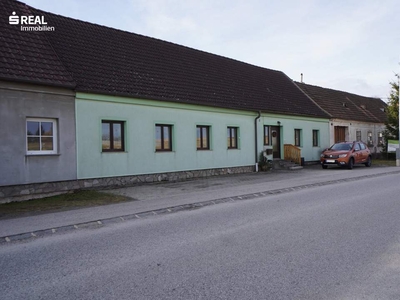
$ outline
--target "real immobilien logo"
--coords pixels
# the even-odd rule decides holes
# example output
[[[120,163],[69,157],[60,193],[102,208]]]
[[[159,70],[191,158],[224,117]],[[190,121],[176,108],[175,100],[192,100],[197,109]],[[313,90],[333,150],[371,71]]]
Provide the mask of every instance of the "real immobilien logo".
[[[47,22],[45,21],[44,16],[20,16],[16,15],[16,14],[15,10],[10,17],[9,15],[9,24],[12,25],[20,25],[21,29],[21,31],[55,31],[55,27],[53,26],[47,26]]]

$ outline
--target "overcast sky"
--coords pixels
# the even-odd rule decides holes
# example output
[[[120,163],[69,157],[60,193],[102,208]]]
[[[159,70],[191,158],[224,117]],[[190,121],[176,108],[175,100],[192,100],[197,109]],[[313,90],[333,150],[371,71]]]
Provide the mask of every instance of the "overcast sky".
[[[300,74],[304,73],[304,83],[346,91],[367,96],[379,97],[386,101],[390,91],[389,82],[396,79],[394,75],[400,71],[400,0],[394,0],[260,0],[127,0],[21,0],[25,3],[39,9],[74,18],[164,40],[220,55],[263,67],[282,71],[294,80],[300,81]]]

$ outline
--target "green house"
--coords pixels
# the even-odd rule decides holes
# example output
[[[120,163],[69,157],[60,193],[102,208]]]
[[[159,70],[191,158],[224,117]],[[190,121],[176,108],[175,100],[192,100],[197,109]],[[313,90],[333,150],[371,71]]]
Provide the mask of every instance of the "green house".
[[[58,112],[46,109],[46,104],[53,100],[42,96],[41,91],[55,83],[33,80],[27,71],[20,75],[10,74],[6,65],[0,65],[1,94],[0,104],[8,118],[17,122],[18,132],[8,132],[9,136],[21,136],[21,139],[9,139],[7,148],[10,153],[16,148],[24,149],[11,159],[1,161],[0,178],[6,178],[0,186],[35,184],[53,181],[68,181],[63,189],[80,186],[127,184],[137,181],[172,180],[191,177],[241,172],[250,172],[256,170],[260,152],[269,148],[273,159],[302,159],[306,161],[317,161],[322,150],[329,145],[329,116],[302,91],[283,72],[252,65],[235,60],[164,41],[37,10],[16,1],[6,0],[1,3],[5,11],[14,11],[18,14],[40,15],[55,31],[18,33],[19,40],[15,41],[16,26],[2,23],[1,37],[9,41],[3,50],[13,55],[15,63],[26,61],[46,66],[46,57],[42,55],[18,57],[13,44],[45,43],[56,62],[50,62],[57,68],[48,74],[54,78],[64,72],[70,82],[66,86],[69,92],[57,91],[63,95],[73,96],[74,107],[67,108],[60,104]],[[54,122],[58,135],[53,139],[56,146],[51,153],[41,149],[35,153],[36,172],[57,175],[44,177],[24,176],[25,172],[31,172],[23,161],[33,156],[28,150],[27,127],[32,118]],[[9,108],[5,103],[22,101],[9,88],[16,81],[30,82],[40,87],[35,95],[42,100],[41,109],[34,113],[20,111],[17,106]],[[58,166],[72,155],[67,164],[70,170],[64,180],[61,169],[41,170],[41,166]],[[18,173],[12,176],[1,172],[13,169],[19,164]],[[296,158],[289,155],[294,150]],[[41,188],[33,185],[32,190]],[[2,125],[8,121],[1,119]],[[8,88],[8,94],[3,91]]]

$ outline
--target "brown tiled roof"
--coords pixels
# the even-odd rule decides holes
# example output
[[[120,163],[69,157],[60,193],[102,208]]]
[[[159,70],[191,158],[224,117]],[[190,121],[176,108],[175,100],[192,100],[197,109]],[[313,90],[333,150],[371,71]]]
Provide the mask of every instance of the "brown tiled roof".
[[[298,89],[292,81],[282,72],[259,67],[223,57],[160,40],[73,19],[34,9],[36,15],[44,15],[48,24],[55,27],[55,32],[46,32],[47,37],[61,60],[76,82],[76,91],[116,95],[175,102],[245,110],[259,110],[268,112],[328,118],[326,114]]]
[[[9,16],[15,11],[17,16],[28,15],[33,15],[31,8],[20,2],[9,0],[0,0],[0,7],[0,79],[6,80],[27,82],[67,87],[74,88],[75,84],[71,75],[65,68],[55,53],[44,32],[26,31],[21,31],[21,25],[9,25]]]
[[[386,122],[386,114],[383,110],[386,108],[387,104],[378,98],[367,97],[341,91],[315,86],[303,83],[295,82],[297,85],[325,111],[330,114],[331,118],[337,118],[347,120],[361,121],[365,122],[382,123]]]

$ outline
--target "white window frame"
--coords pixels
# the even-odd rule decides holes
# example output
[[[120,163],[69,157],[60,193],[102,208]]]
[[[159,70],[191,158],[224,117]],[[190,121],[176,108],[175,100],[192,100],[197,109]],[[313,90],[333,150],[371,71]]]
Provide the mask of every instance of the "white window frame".
[[[26,118],[25,127],[26,131],[25,132],[26,152],[26,154],[31,155],[46,155],[57,154],[58,152],[58,132],[57,119],[45,118]],[[53,150],[28,150],[28,137],[27,126],[28,122],[51,122],[53,125]],[[41,133],[39,136],[41,143]]]
[[[373,135],[372,131],[368,131],[367,134],[367,145],[368,147],[372,147],[374,146]]]
[[[384,133],[380,132],[378,134],[378,146],[382,146],[384,144],[383,141],[383,134]]]

